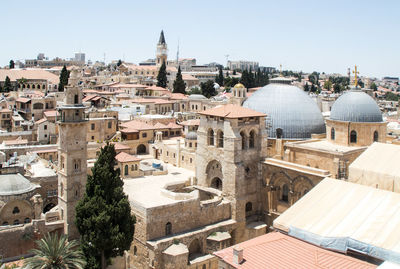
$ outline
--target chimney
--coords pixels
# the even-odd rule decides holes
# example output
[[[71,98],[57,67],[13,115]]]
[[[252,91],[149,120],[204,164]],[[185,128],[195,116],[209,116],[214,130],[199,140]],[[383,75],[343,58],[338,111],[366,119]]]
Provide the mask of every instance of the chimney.
[[[239,246],[234,246],[233,249],[233,262],[236,264],[240,264],[242,263],[244,259],[243,258],[243,248]]]

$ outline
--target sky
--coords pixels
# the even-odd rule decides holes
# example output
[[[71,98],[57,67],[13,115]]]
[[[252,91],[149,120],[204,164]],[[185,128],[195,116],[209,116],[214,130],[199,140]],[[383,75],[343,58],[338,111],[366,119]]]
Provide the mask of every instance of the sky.
[[[227,55],[229,60],[243,60],[258,61],[261,66],[278,67],[281,63],[284,70],[346,74],[348,67],[353,68],[356,64],[361,75],[380,78],[384,76],[400,76],[400,0],[384,0],[308,1],[271,1],[267,0],[253,1],[217,0],[187,1],[147,1],[119,0],[108,1],[98,0],[71,0],[67,1],[47,0],[3,0],[1,4],[1,19],[0,66],[6,66],[11,59],[17,60],[32,59],[42,52],[48,57],[72,58],[75,52],[86,52],[86,59],[103,61],[105,53],[106,62],[119,59],[135,63],[155,57],[156,43],[163,28],[169,51],[168,59],[175,59],[179,40],[180,52],[179,56],[183,58],[196,58],[198,64],[216,62],[226,65]]]

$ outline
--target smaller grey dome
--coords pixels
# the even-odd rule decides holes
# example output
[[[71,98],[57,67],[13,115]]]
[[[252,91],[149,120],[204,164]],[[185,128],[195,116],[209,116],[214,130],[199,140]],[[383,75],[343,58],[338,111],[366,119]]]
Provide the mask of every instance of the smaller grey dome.
[[[10,174],[0,175],[0,196],[17,195],[26,193],[32,191],[38,187],[39,186],[32,183],[23,176],[22,175],[18,173],[19,174]]]
[[[377,104],[373,98],[364,92],[359,90],[354,89],[345,93],[338,98],[333,105],[331,110],[330,119],[332,120],[354,122],[383,122],[382,114]]]
[[[188,98],[192,100],[202,100],[207,99],[204,95],[198,94],[190,94]]]
[[[188,133],[185,137],[187,140],[197,140],[197,133],[193,131],[192,131]]]

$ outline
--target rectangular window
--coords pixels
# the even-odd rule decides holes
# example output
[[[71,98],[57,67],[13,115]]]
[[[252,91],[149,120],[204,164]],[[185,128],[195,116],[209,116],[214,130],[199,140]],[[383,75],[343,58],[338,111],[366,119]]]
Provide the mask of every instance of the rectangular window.
[[[91,130],[95,130],[95,124],[93,122],[91,125]]]
[[[147,137],[147,133],[142,133],[142,138],[146,138]]]
[[[112,122],[108,122],[108,128],[111,129],[112,127]]]
[[[47,130],[47,125],[44,125],[44,130]]]

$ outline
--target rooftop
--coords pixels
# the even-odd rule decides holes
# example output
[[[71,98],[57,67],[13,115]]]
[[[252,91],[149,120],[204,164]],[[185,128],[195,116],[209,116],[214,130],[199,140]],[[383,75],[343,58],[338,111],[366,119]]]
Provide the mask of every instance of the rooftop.
[[[377,266],[345,255],[326,250],[278,232],[266,234],[225,249],[213,253],[234,268],[248,269],[261,268],[350,268],[376,268]],[[244,261],[237,265],[233,260],[233,247],[238,247],[243,249],[243,255]]]
[[[253,117],[264,117],[267,115],[248,108],[243,107],[238,105],[229,104],[227,105],[217,106],[217,107],[201,112],[197,113],[199,114],[209,116],[214,116],[228,118],[232,118]]]
[[[122,163],[129,162],[136,162],[141,160],[141,159],[134,156],[126,153],[124,152],[120,152],[120,153],[115,156],[117,157],[115,157],[117,161]]]

